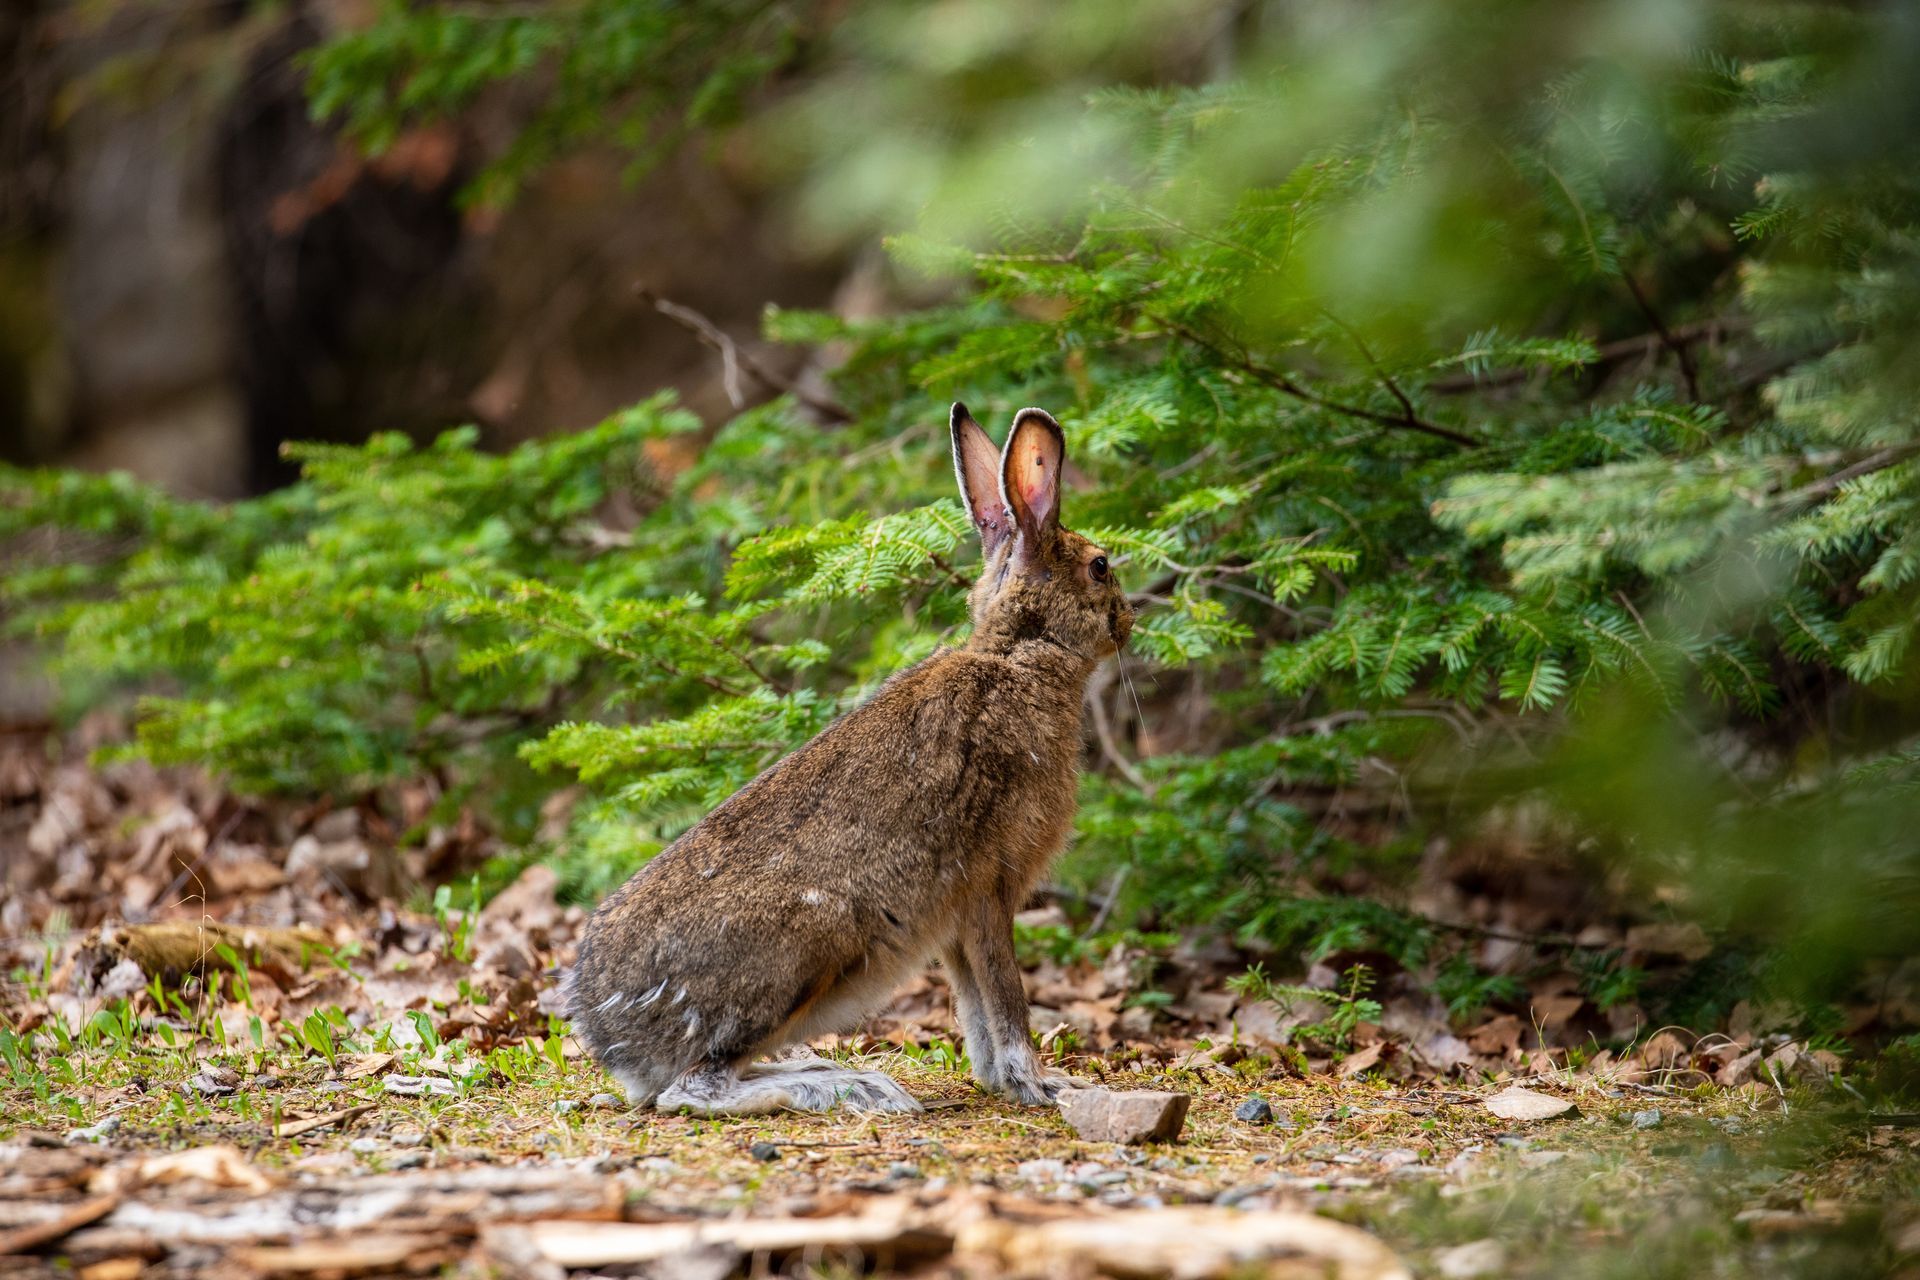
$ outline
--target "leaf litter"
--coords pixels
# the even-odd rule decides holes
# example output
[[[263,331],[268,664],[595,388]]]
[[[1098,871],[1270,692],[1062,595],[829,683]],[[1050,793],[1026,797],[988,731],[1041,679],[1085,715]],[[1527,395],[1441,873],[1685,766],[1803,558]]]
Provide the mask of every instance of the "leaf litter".
[[[1283,1005],[1230,991],[1238,967],[1211,948],[1077,940],[1056,907],[1028,914],[1027,980],[1039,1042],[1059,1065],[1117,1094],[1178,1095],[1119,1143],[1081,1138],[1060,1112],[1015,1107],[974,1089],[937,968],[914,980],[858,1034],[821,1040],[815,1050],[884,1066],[930,1107],[922,1116],[790,1115],[720,1120],[628,1112],[566,1030],[555,984],[585,913],[556,901],[553,872],[533,864],[475,914],[399,894],[427,869],[476,865],[497,851],[470,823],[456,822],[407,850],[367,814],[246,802],[193,773],[71,763],[7,736],[0,832],[11,848],[0,906],[6,966],[0,1147],[0,1275],[632,1274],[671,1263],[686,1275],[772,1268],[960,1276],[1574,1274],[1564,1263],[1608,1242],[1645,1251],[1668,1229],[1782,1273],[1894,1263],[1920,1255],[1920,1134],[1901,1125],[1832,1120],[1844,1064],[1830,1052],[1766,1032],[1763,1011],[1722,1035],[1667,1028],[1596,1050],[1595,1009],[1569,980],[1535,979],[1529,1020],[1497,1011],[1461,1023],[1417,991],[1392,993],[1338,1045],[1301,1035],[1339,1003],[1338,972],[1305,975],[1326,996]],[[1630,943],[1647,955],[1697,953],[1693,933],[1642,929]]]

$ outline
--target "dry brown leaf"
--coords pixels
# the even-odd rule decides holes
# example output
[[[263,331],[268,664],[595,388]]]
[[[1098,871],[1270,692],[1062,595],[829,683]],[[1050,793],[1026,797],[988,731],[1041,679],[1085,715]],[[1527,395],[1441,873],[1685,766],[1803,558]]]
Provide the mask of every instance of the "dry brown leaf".
[[[1499,1118],[1524,1122],[1534,1122],[1563,1116],[1574,1110],[1574,1104],[1567,1100],[1556,1098],[1514,1085],[1487,1099],[1485,1104],[1488,1111]]]
[[[273,1180],[249,1162],[239,1150],[231,1145],[223,1144],[196,1148],[163,1156],[150,1157],[140,1162],[136,1170],[137,1181],[148,1184],[162,1184],[197,1179],[219,1187],[235,1188],[258,1194],[271,1190],[274,1185]]]
[[[342,1080],[358,1080],[382,1073],[395,1064],[396,1056],[392,1053],[350,1054],[340,1062],[339,1075]]]
[[[1712,944],[1702,928],[1694,922],[1661,922],[1636,926],[1628,930],[1626,940],[1627,952],[1649,955],[1676,956],[1687,962],[1699,961],[1712,953]]]
[[[1338,1074],[1342,1076],[1355,1076],[1377,1065],[1385,1044],[1377,1041],[1346,1056],[1339,1064]]]

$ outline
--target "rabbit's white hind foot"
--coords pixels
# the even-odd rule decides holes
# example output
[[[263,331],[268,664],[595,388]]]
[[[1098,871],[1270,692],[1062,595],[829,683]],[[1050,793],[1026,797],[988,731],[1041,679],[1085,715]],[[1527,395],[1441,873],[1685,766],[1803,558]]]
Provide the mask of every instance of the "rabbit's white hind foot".
[[[921,1105],[892,1079],[879,1071],[860,1071],[807,1062],[765,1064],[737,1072],[729,1068],[703,1067],[686,1073],[659,1095],[655,1105],[662,1112],[690,1111],[702,1115],[754,1115],[781,1110],[826,1111],[841,1108],[857,1111],[910,1113],[922,1111]]]

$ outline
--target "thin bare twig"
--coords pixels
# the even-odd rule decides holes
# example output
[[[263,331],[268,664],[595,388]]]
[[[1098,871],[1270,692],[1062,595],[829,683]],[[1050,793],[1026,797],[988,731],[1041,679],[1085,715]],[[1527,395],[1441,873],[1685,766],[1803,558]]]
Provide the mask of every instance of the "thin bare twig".
[[[1826,497],[1850,481],[1895,465],[1920,453],[1920,445],[1899,445],[1883,448],[1836,472],[1782,495],[1781,502],[1795,504],[1814,501]]]
[[[1465,447],[1478,447],[1482,442],[1472,435],[1422,419],[1404,408],[1400,414],[1389,414],[1332,400],[1302,385],[1283,372],[1261,365],[1243,353],[1229,350],[1182,323],[1163,316],[1151,315],[1152,320],[1209,352],[1224,363],[1287,395],[1332,412],[1393,428],[1415,431]]]
[[[1621,276],[1639,308],[1653,326],[1663,346],[1673,353],[1680,367],[1690,401],[1696,402],[1700,400],[1698,373],[1688,345],[1677,340],[1631,273],[1623,268]]]
[[[637,287],[636,293],[659,313],[692,332],[721,356],[723,369],[723,383],[730,401],[736,410],[746,407],[745,392],[738,381],[742,370],[775,393],[788,394],[827,420],[838,423],[852,422],[854,415],[843,406],[809,392],[795,381],[772,370],[723,331],[710,319],[694,309],[661,297],[644,287]]]

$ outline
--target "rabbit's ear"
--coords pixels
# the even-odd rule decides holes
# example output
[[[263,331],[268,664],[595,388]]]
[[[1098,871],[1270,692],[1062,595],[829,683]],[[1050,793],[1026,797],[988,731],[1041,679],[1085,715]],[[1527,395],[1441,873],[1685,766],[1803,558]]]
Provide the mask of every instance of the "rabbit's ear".
[[[964,506],[981,537],[984,553],[989,559],[1013,530],[1012,522],[1000,489],[1000,456],[988,435],[973,419],[963,402],[952,405],[950,420],[954,467]]]
[[[1064,466],[1064,435],[1059,425],[1049,414],[1037,408],[1025,408],[1016,415],[1001,461],[1001,496],[1029,552],[1048,540],[1059,527],[1061,474]]]

